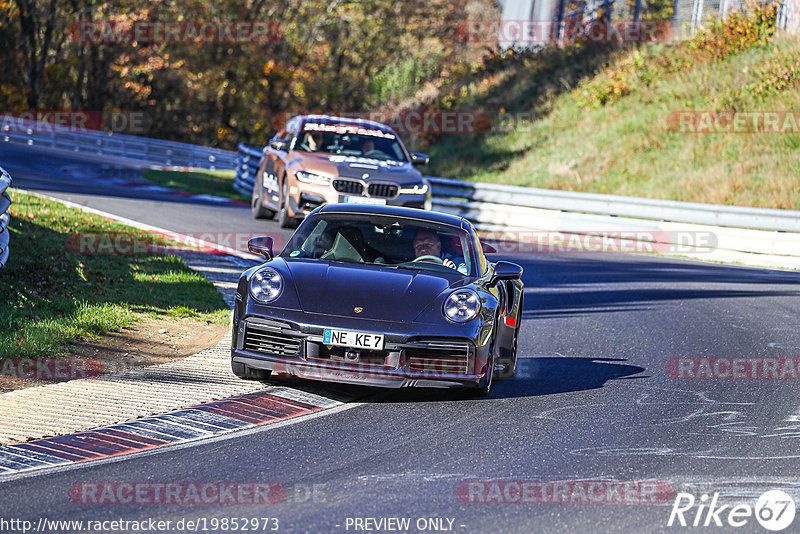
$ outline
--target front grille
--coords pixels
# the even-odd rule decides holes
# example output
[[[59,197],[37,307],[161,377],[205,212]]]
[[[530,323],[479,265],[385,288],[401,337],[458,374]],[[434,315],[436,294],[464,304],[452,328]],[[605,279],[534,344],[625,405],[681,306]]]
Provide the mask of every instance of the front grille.
[[[408,359],[406,367],[407,372],[417,374],[423,374],[427,376],[434,377],[441,375],[462,375],[467,374],[468,360],[466,356],[444,356],[440,357],[413,357]]]
[[[310,361],[317,361],[336,364],[345,367],[350,366],[359,368],[398,369],[400,360],[400,352],[396,350],[394,351],[374,351],[361,349],[357,350],[359,356],[356,362],[345,358],[346,348],[341,346],[327,346],[320,342],[308,340],[305,349],[305,358]]]
[[[406,372],[416,374],[422,374],[433,377],[441,375],[464,375],[469,373],[470,353],[470,345],[466,343],[434,342],[417,342],[406,345],[405,353],[406,361]]]
[[[299,332],[292,330],[289,325],[278,321],[269,321],[261,320],[257,322],[248,321],[245,330],[243,347],[245,350],[272,355],[287,356],[297,356],[300,352],[300,348],[304,338]]]
[[[369,195],[373,197],[379,197],[392,198],[397,196],[399,187],[395,184],[373,183],[369,184],[368,191]]]
[[[363,184],[359,181],[343,179],[334,179],[332,183],[335,190],[342,193],[355,194],[359,195],[363,194]]]

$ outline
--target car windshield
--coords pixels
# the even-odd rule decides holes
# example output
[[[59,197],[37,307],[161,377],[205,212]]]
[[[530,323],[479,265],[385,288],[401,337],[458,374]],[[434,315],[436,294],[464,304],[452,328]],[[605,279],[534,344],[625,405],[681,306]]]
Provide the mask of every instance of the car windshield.
[[[397,268],[425,270],[476,277],[476,264],[474,251],[469,234],[462,228],[411,219],[385,216],[350,214],[323,214],[308,217],[294,234],[280,256],[289,259],[309,259],[379,265]]]
[[[382,130],[354,124],[337,124],[309,122],[305,124],[298,137],[298,142],[294,149],[307,152],[324,153],[370,158],[379,160],[404,162],[408,161],[405,152],[394,134]]]

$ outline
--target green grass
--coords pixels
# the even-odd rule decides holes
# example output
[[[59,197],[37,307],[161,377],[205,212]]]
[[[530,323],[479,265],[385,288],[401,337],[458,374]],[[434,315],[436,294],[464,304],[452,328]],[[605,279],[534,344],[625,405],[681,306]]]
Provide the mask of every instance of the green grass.
[[[215,287],[200,274],[193,271],[177,256],[152,253],[121,255],[82,253],[69,237],[80,233],[109,232],[124,232],[148,243],[165,243],[162,239],[40,197],[13,190],[10,226],[12,250],[7,267],[0,271],[0,358],[63,355],[70,341],[89,339],[132,325],[142,314],[158,317],[187,317],[223,324],[229,320],[229,310]]]
[[[732,205],[800,210],[800,136],[780,133],[689,134],[678,132],[667,123],[670,113],[681,110],[726,111],[800,111],[800,39],[771,36],[769,22],[757,21],[750,25],[752,41],[732,45],[732,34],[738,35],[735,20],[718,26],[691,41],[671,44],[648,44],[626,49],[600,48],[546,49],[538,53],[510,54],[499,58],[440,102],[447,108],[497,110],[503,108],[506,113],[526,113],[530,120],[513,123],[513,127],[470,135],[455,135],[432,141],[430,174],[468,180],[545,188]]]
[[[188,172],[174,171],[148,170],[143,174],[143,178],[150,182],[161,186],[197,194],[206,194],[249,203],[250,199],[233,189],[235,170],[219,170],[215,171],[205,170],[200,170]]]

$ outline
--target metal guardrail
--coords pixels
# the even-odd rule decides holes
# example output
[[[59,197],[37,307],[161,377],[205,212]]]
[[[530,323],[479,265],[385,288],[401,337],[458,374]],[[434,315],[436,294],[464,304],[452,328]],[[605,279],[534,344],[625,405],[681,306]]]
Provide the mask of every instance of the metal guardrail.
[[[8,194],[7,190],[10,186],[12,182],[11,176],[0,166],[0,270],[4,267],[8,259],[10,252],[9,242],[10,238],[10,233],[7,228],[10,221],[10,215],[8,211],[11,204],[11,200]]]
[[[0,141],[18,143],[79,154],[129,160],[133,163],[156,165],[171,167],[185,167],[213,169],[235,169],[237,152],[195,145],[122,134],[83,129],[70,128],[52,124],[15,118],[0,131]]]
[[[565,214],[587,214],[653,221],[663,221],[737,228],[790,232],[800,232],[800,211],[728,206],[599,194],[582,193],[463,181],[436,177],[427,177],[433,188],[433,207],[438,210],[463,215],[476,224],[541,228],[525,218],[532,219],[546,214],[538,210],[546,210],[552,215],[556,214],[563,220]],[[251,195],[258,164],[262,154],[261,150],[240,144],[235,184],[236,190],[245,195]],[[631,221],[618,221],[627,224]]]
[[[246,196],[251,197],[259,164],[262,155],[262,151],[245,145],[240,143],[238,146],[238,153],[236,161],[236,175],[234,183],[234,187],[237,191]]]
[[[447,211],[455,211],[472,214],[468,219],[481,223],[494,221],[481,220],[480,210],[490,204],[577,213],[593,214],[656,221],[665,221],[739,228],[792,232],[800,232],[800,211],[728,206],[599,194],[582,193],[463,181],[442,178],[428,177],[433,187],[434,206]]]

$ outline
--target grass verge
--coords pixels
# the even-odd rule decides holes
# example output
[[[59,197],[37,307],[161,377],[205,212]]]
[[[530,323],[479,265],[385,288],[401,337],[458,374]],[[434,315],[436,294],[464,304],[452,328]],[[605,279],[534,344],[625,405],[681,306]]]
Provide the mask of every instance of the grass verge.
[[[188,172],[155,170],[146,170],[143,175],[144,179],[154,184],[191,193],[211,195],[249,203],[250,199],[233,189],[235,170],[219,170],[215,171],[205,170],[200,170]]]
[[[800,210],[800,138],[796,127],[780,133],[693,133],[679,130],[671,121],[676,112],[690,110],[714,113],[790,112],[797,116],[800,104],[800,40],[775,33],[775,5],[763,3],[708,25],[707,29],[688,41],[667,44],[652,43],[621,49],[606,49],[601,56],[589,54],[587,45],[499,56],[440,100],[440,106],[455,109],[503,110],[508,117],[523,116],[526,120],[506,121],[504,126],[482,134],[452,135],[435,141],[431,149],[431,174],[477,181],[566,190],[731,205]]]
[[[11,220],[10,225],[12,251],[6,268],[0,271],[0,357],[39,357],[65,354],[68,342],[88,339],[132,325],[142,313],[155,317],[189,317],[216,323],[229,321],[229,310],[215,287],[200,274],[192,270],[177,256],[148,252],[125,255],[85,253],[70,244],[70,237],[81,233],[122,232],[147,242],[154,242],[151,235],[34,195],[12,190]]]

